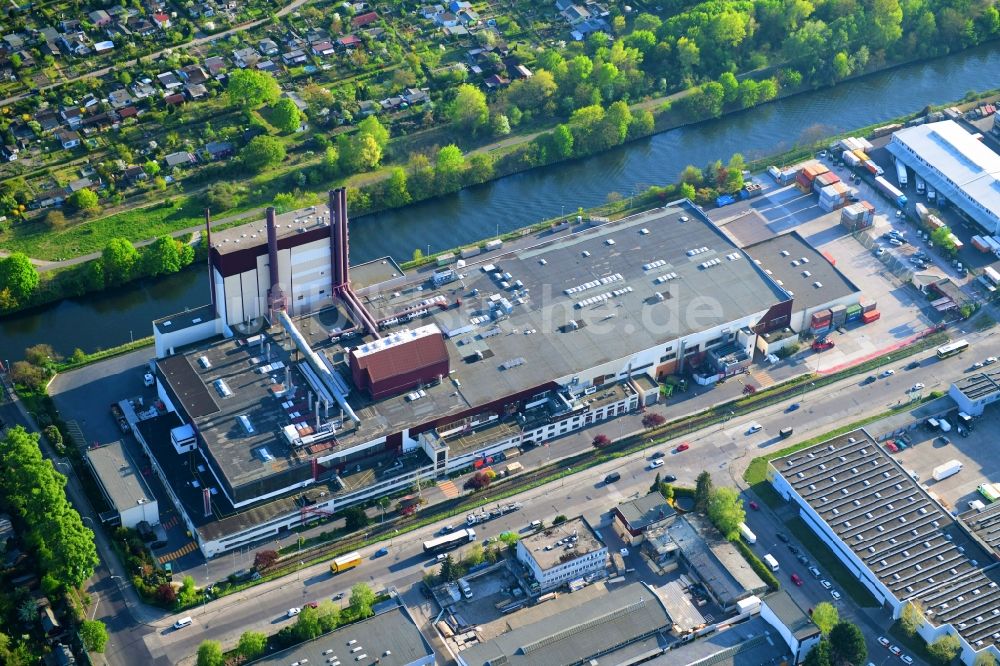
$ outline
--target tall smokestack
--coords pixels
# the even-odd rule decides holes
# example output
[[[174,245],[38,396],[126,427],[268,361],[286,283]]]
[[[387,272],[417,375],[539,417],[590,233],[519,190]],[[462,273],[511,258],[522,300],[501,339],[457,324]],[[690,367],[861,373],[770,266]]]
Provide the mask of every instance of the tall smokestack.
[[[277,237],[277,230],[275,218],[275,211],[274,207],[267,207],[266,212],[266,221],[268,245],[269,269],[269,278],[268,307],[270,311],[284,308],[284,301],[279,282]]]
[[[211,250],[212,246],[211,239],[211,224],[210,209],[206,207],[204,213],[206,232],[206,240],[205,238],[206,248],[207,264],[210,286],[210,295],[214,313],[218,314],[216,307],[216,290],[214,282],[214,277],[212,272],[211,255]]]
[[[346,194],[346,188],[340,188],[339,192],[341,223],[341,242],[340,251],[342,284],[349,289],[349,240],[347,207]]]
[[[336,296],[341,286],[340,274],[339,237],[340,216],[339,211],[339,200],[336,190],[330,190],[328,194],[329,198],[330,222],[329,226],[331,282],[332,292]]]

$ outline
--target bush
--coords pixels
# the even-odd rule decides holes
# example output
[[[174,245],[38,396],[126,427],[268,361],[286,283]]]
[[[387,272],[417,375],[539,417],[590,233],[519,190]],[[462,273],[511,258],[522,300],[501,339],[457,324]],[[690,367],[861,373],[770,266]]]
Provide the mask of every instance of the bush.
[[[166,606],[172,606],[176,603],[177,595],[175,588],[170,583],[162,583],[156,588],[155,595],[155,599],[162,604]]]
[[[559,514],[553,519],[552,524],[554,526],[564,523],[568,520],[567,516],[563,515],[564,514]]]
[[[277,561],[279,556],[276,550],[264,550],[255,552],[253,568],[259,572],[267,569],[274,565]]]
[[[657,427],[662,425],[666,422],[666,418],[660,414],[656,413],[648,413],[643,416],[642,423],[643,426],[648,429]]]
[[[488,488],[495,475],[491,469],[477,472],[464,483],[464,489],[476,491]]]
[[[599,434],[593,438],[593,443],[592,441],[593,446],[599,449],[604,448],[608,446],[612,443],[611,439],[605,434]]]

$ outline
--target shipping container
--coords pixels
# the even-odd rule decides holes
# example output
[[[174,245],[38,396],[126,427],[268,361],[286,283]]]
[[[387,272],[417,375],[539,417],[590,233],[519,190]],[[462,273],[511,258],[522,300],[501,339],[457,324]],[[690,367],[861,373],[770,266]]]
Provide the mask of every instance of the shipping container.
[[[990,502],[994,502],[1000,499],[1000,484],[990,483],[979,484],[977,489],[980,494]]]
[[[855,154],[851,151],[844,151],[842,154],[842,158],[845,164],[846,164],[850,167],[855,168],[862,164],[862,160]]]
[[[915,210],[919,218],[922,222],[925,221],[929,214],[927,207],[921,203],[917,203],[915,206]]]
[[[860,305],[855,304],[847,307],[847,316],[846,320],[848,323],[858,321],[861,319],[862,314],[862,310]]]
[[[976,249],[981,252],[987,253],[991,251],[990,245],[980,236],[977,235],[972,237],[971,241],[971,245]]]
[[[833,325],[834,327],[842,325],[846,321],[847,307],[844,305],[834,305],[831,309]]]
[[[461,258],[467,258],[475,256],[480,254],[481,250],[479,246],[472,246],[461,249],[460,254]]]
[[[487,251],[490,251],[502,248],[503,244],[503,241],[499,239],[493,239],[495,240],[488,241],[485,246]]]
[[[988,266],[983,269],[983,274],[989,282],[995,286],[1000,286],[1000,272],[999,272],[990,266]]]
[[[871,310],[862,313],[862,321],[866,324],[874,322],[880,318],[880,312],[877,310]]]
[[[982,236],[983,240],[989,245],[991,251],[995,253],[1000,251],[1000,239],[994,236]]]
[[[861,306],[863,312],[868,312],[876,309],[877,302],[869,297],[865,296],[861,296],[859,302]]]
[[[870,161],[870,157],[861,149],[857,149],[852,152],[859,160],[863,162]]]
[[[781,184],[788,184],[792,182],[797,176],[799,169],[792,167],[781,172],[781,176],[780,180]]]
[[[929,215],[926,221],[926,226],[932,231],[946,226],[938,217],[932,214],[933,215]]]
[[[949,233],[947,238],[953,243],[955,251],[959,251],[964,248],[964,243],[953,233]]]
[[[816,176],[813,182],[814,188],[815,190],[819,190],[825,187],[836,183],[840,183],[841,179],[835,173],[827,172]]]
[[[775,166],[769,166],[767,171],[776,182],[781,183],[782,181],[782,171]]]
[[[876,176],[881,176],[884,172],[881,167],[880,167],[871,160],[862,162],[863,166],[867,170],[872,174]]]
[[[447,265],[451,263],[455,260],[455,255],[449,252],[441,254],[436,257],[436,261],[438,266],[443,266]]]

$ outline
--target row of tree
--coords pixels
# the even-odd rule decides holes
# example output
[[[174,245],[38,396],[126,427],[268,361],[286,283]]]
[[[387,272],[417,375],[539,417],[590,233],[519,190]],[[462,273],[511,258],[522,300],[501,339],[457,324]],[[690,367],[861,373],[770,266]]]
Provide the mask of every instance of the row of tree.
[[[811,649],[803,663],[807,666],[850,666],[864,663],[867,653],[867,648],[863,634],[858,626],[850,622],[840,620],[837,608],[828,602],[820,602],[812,611],[811,619],[823,635],[820,642]]]
[[[79,588],[92,574],[98,561],[93,532],[84,526],[79,513],[70,505],[64,490],[67,478],[56,471],[51,462],[43,457],[38,445],[38,434],[29,432],[18,426],[9,430],[0,444],[0,501],[5,510],[18,518],[23,527],[26,541],[36,554],[39,570],[43,572],[43,588],[49,594],[68,588]]]

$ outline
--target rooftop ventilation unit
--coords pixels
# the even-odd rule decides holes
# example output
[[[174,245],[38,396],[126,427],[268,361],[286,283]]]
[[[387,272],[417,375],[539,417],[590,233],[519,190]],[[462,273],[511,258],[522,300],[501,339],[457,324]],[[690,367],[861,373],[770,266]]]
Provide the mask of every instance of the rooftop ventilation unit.
[[[233,395],[231,390],[223,379],[218,379],[213,382],[215,388],[222,398],[227,398]]]
[[[781,249],[780,254],[782,257],[786,257],[790,255],[790,253],[786,250],[782,250]]]
[[[201,355],[203,356],[198,357],[197,361],[200,366],[204,369],[208,369],[212,367],[212,365],[207,356]]]
[[[647,263],[643,265],[643,270],[646,271],[652,270],[661,266],[665,265],[667,262],[664,260],[655,260],[655,261]]]
[[[823,286],[821,282],[817,281],[813,283],[813,286],[816,288],[820,288]]]
[[[246,433],[250,435],[255,434],[255,430],[248,416],[244,415],[240,415],[236,418],[239,421]]]

